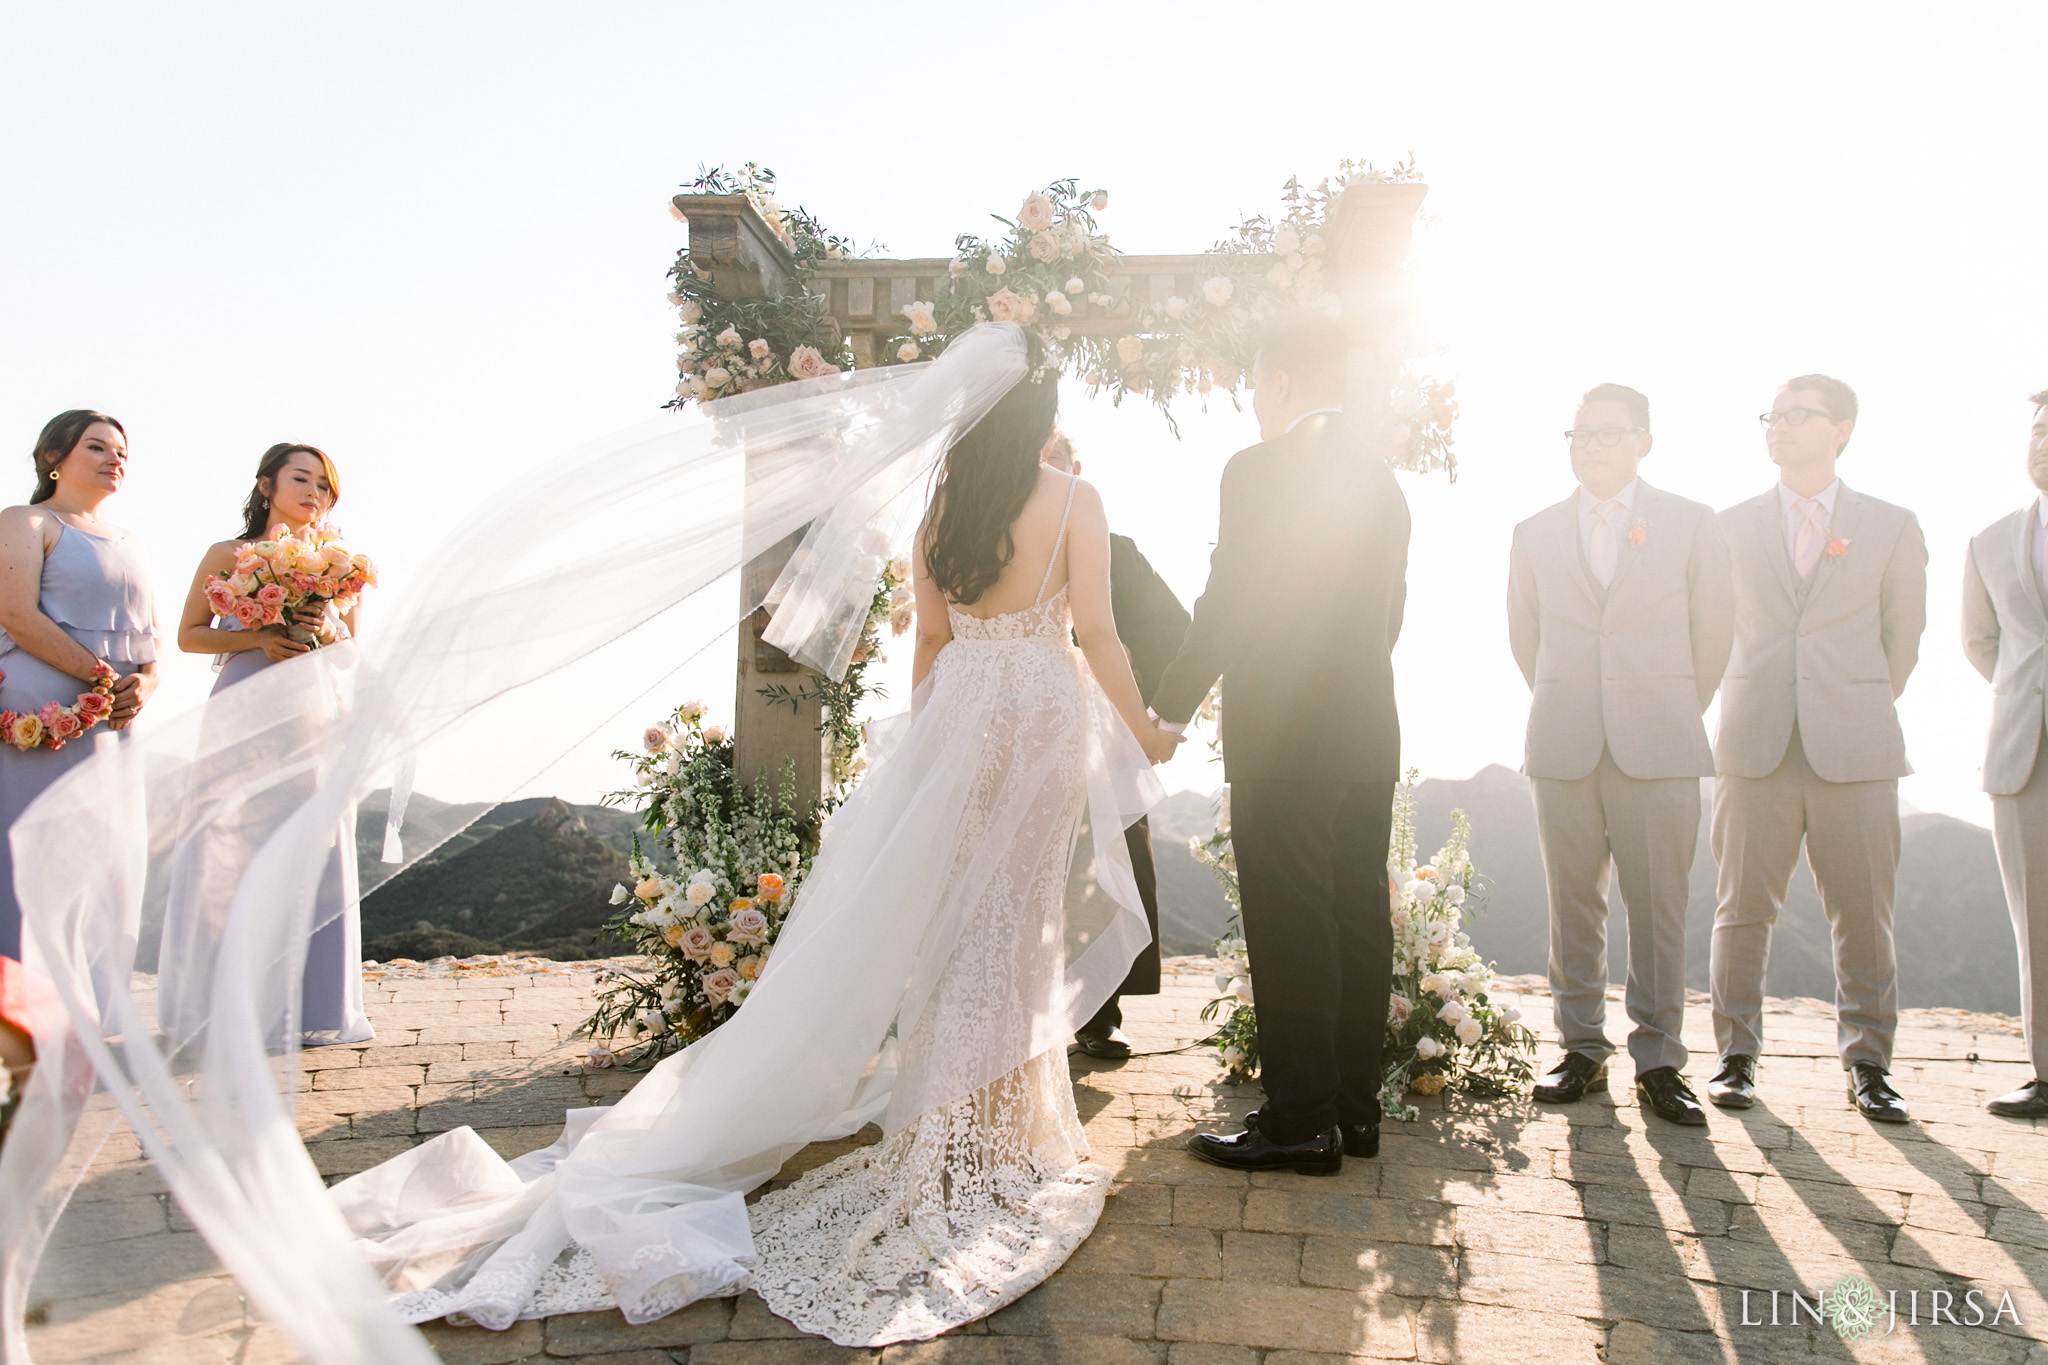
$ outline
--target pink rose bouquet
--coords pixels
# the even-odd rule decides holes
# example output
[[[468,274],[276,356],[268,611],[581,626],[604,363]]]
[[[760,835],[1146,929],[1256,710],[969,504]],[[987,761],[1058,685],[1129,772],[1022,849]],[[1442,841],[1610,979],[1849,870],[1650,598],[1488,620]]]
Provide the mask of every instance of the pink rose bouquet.
[[[293,614],[310,609],[323,614],[330,605],[337,614],[345,614],[356,605],[364,591],[378,584],[376,565],[365,555],[351,553],[333,528],[312,527],[299,534],[280,524],[266,538],[248,543],[238,553],[231,572],[216,575],[204,588],[209,607],[218,619],[235,619],[243,629],[256,629],[289,621]],[[317,640],[293,627],[295,637],[317,645]]]

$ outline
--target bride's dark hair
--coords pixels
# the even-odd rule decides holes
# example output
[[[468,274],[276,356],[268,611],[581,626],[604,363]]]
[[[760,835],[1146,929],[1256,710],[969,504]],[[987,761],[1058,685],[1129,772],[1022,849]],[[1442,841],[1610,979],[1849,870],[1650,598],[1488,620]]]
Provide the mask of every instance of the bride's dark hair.
[[[958,439],[948,451],[933,497],[923,542],[924,557],[933,580],[948,599],[964,605],[975,603],[998,579],[1016,553],[1011,528],[1037,485],[1040,453],[1051,434],[1057,417],[1057,376],[1048,373],[1041,382],[1028,375],[1002,396],[984,417]],[[1039,370],[1043,355],[1037,339],[1025,331],[1028,364],[1033,375]]]

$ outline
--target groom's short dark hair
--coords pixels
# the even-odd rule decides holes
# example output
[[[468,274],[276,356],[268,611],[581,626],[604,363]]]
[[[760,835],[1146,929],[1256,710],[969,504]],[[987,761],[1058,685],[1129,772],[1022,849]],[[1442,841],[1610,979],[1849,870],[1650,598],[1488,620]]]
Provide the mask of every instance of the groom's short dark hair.
[[[1615,383],[1601,383],[1588,390],[1580,400],[1579,409],[1595,402],[1614,402],[1626,408],[1633,420],[1647,432],[1651,429],[1649,402],[1646,396],[1633,388]]]
[[[1268,375],[1281,371],[1289,375],[1298,386],[1316,394],[1340,394],[1346,384],[1350,341],[1341,323],[1326,313],[1305,309],[1282,313],[1269,321],[1259,336],[1255,359]]]
[[[1828,411],[1835,420],[1856,420],[1859,413],[1859,404],[1854,390],[1845,382],[1823,374],[1814,373],[1795,377],[1786,381],[1780,388],[1791,391],[1806,390],[1820,393]]]

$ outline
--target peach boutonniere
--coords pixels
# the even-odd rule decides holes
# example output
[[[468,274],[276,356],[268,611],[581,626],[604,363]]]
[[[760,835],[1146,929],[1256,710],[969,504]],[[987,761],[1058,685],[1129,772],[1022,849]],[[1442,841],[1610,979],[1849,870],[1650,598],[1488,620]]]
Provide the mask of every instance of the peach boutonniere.
[[[1627,542],[1631,548],[1639,549],[1645,545],[1649,538],[1649,526],[1645,521],[1637,520],[1631,526],[1627,534]]]
[[[1851,542],[1843,538],[1837,537],[1830,540],[1823,551],[1829,557],[1837,559],[1846,557]]]

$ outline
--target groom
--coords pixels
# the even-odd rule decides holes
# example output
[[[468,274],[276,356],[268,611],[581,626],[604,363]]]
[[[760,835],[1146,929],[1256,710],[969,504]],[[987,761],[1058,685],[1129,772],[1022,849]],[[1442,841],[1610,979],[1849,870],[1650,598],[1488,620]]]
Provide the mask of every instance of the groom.
[[[1341,417],[1349,340],[1335,319],[1299,312],[1274,319],[1261,339],[1251,378],[1262,443],[1237,454],[1223,472],[1218,536],[1209,578],[1183,645],[1159,683],[1152,704],[1164,724],[1185,725],[1219,676],[1223,684],[1222,739],[1245,934],[1254,969],[1264,1103],[1239,1135],[1190,1137],[1189,1149],[1201,1159],[1239,1169],[1289,1168],[1304,1174],[1335,1174],[1344,1156],[1373,1157],[1378,1151],[1382,1050],[1392,976],[1387,860],[1400,741],[1390,655],[1402,623],[1410,517],[1389,467]]]

